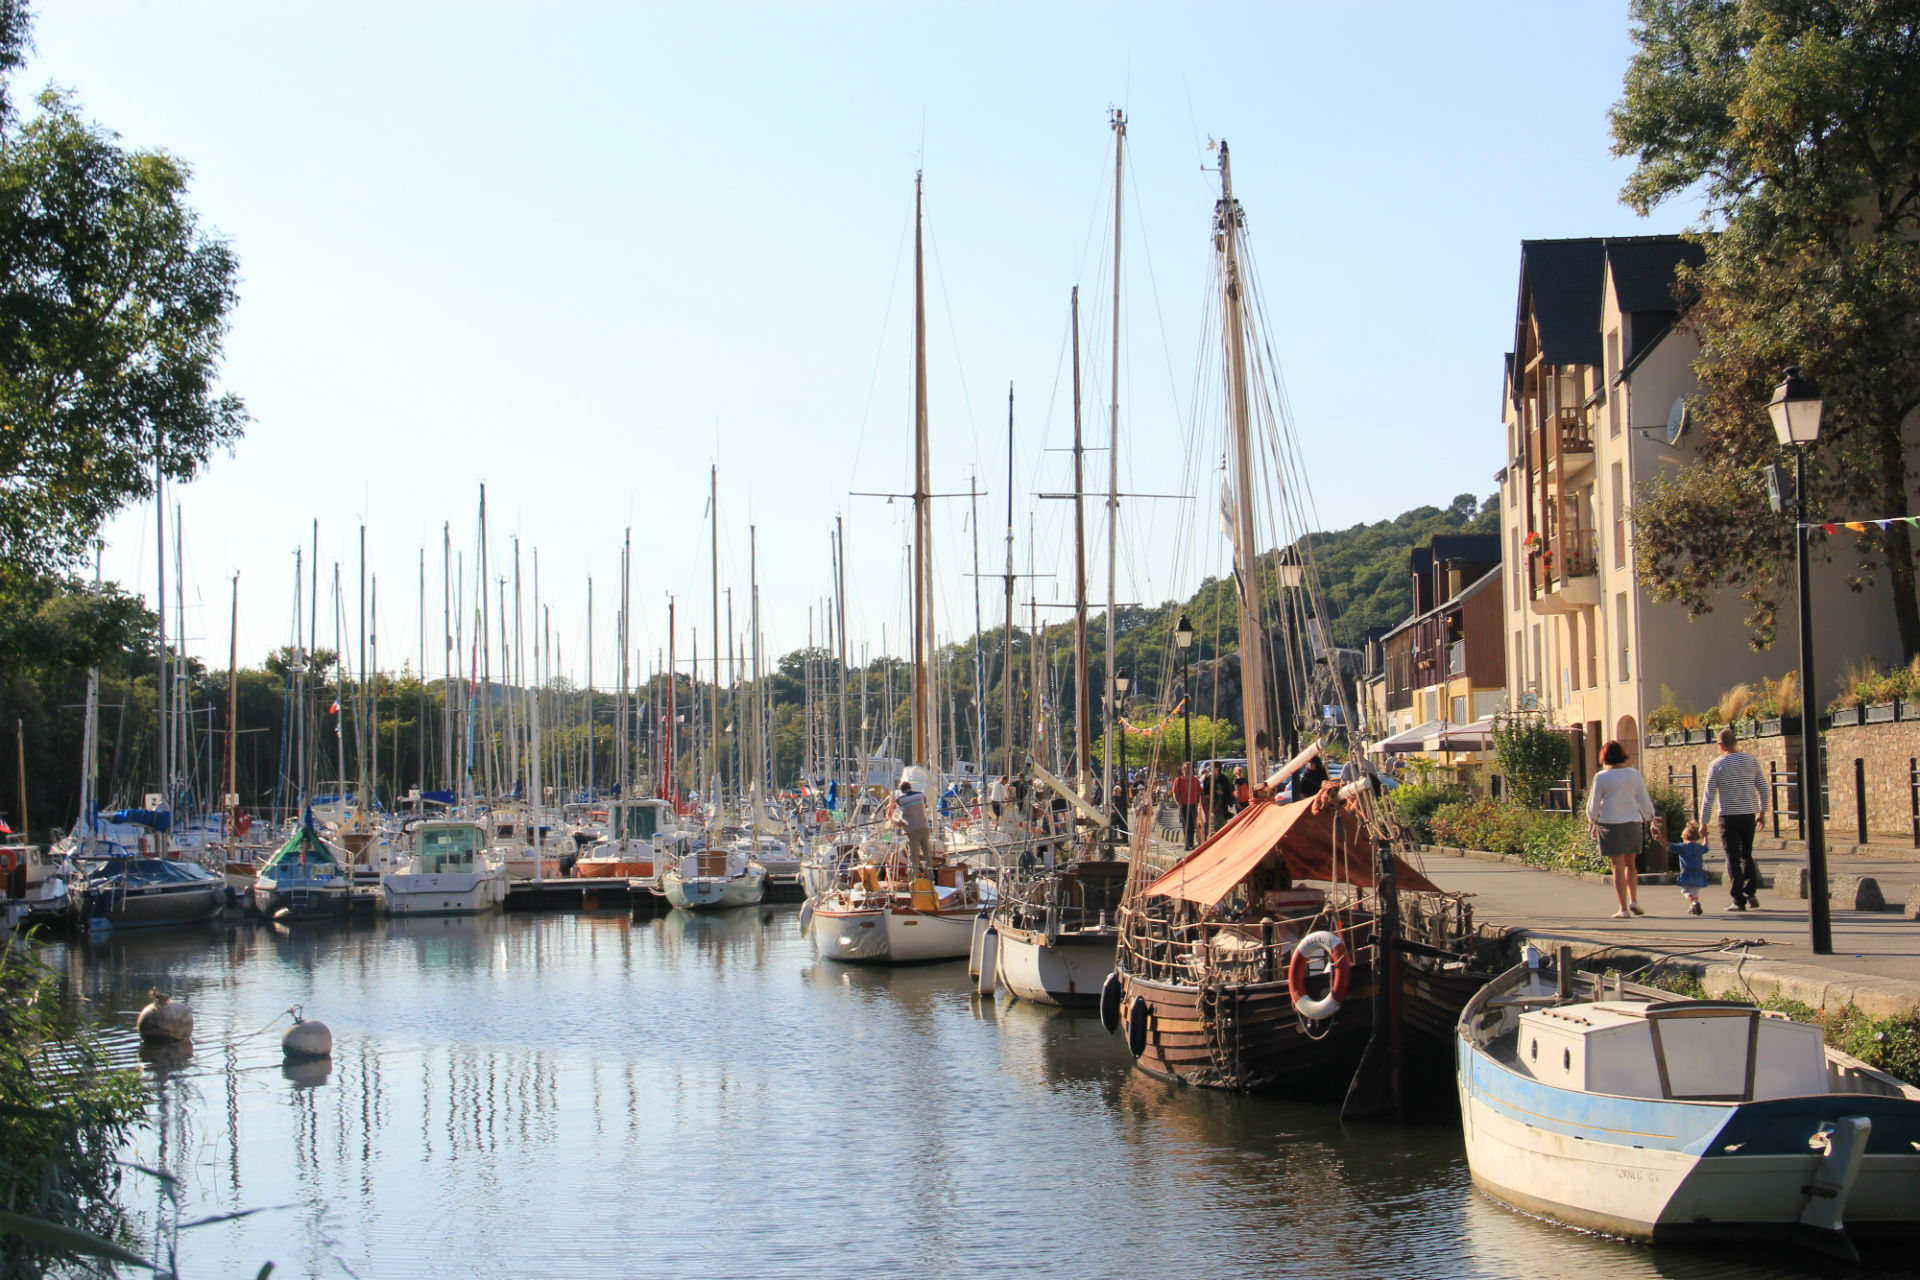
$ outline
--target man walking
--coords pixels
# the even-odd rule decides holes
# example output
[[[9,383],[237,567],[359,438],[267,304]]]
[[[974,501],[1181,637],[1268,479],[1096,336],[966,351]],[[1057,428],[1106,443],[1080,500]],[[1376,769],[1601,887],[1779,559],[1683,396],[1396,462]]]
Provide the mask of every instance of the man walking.
[[[989,789],[989,799],[994,828],[1001,829],[1004,810],[1010,796],[1007,777],[1003,775],[995,778]]]
[[[1198,807],[1202,793],[1199,779],[1193,776],[1191,763],[1185,763],[1173,784],[1173,795],[1179,810],[1185,848],[1191,850],[1194,846]]]
[[[899,784],[899,793],[896,799],[896,820],[907,836],[910,865],[916,875],[926,863],[931,863],[933,854],[926,797],[914,789],[910,781],[903,779]]]
[[[1760,877],[1751,852],[1756,828],[1767,809],[1768,791],[1759,763],[1753,755],[1736,749],[1737,737],[1733,728],[1727,726],[1719,734],[1720,757],[1710,766],[1701,802],[1700,819],[1703,828],[1710,822],[1717,801],[1720,809],[1720,831],[1728,862],[1727,880],[1732,902],[1725,910],[1735,912],[1758,909],[1757,890]]]

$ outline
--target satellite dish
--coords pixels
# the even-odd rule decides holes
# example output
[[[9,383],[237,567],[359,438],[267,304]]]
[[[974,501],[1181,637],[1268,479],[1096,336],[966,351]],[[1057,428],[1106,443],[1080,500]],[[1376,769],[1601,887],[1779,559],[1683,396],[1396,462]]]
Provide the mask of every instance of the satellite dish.
[[[1676,397],[1670,411],[1666,427],[1666,442],[1670,447],[1675,446],[1684,437],[1690,426],[1690,410],[1686,396]]]

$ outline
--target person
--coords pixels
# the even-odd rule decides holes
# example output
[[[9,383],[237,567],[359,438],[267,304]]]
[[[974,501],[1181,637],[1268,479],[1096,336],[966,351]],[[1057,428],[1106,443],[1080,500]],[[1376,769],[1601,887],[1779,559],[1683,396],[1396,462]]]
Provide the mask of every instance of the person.
[[[1219,760],[1210,761],[1208,772],[1202,782],[1202,787],[1207,799],[1209,814],[1209,832],[1217,832],[1225,825],[1229,817],[1232,791],[1231,784]]]
[[[993,820],[996,827],[1000,825],[1009,796],[1009,790],[1006,776],[1002,775],[995,778],[990,785],[988,797]]]
[[[1643,775],[1627,764],[1626,750],[1618,740],[1609,740],[1601,750],[1603,769],[1591,782],[1587,806],[1589,826],[1611,864],[1613,882],[1619,906],[1613,919],[1646,914],[1637,901],[1637,869],[1634,863],[1643,846],[1644,838],[1656,813]]]
[[[1708,883],[1704,862],[1707,848],[1703,841],[1704,830],[1699,822],[1688,822],[1682,834],[1682,841],[1669,844],[1669,851],[1679,868],[1677,882],[1688,902],[1687,913],[1696,916],[1703,914],[1698,891]]]
[[[1727,884],[1733,901],[1724,910],[1734,912],[1760,908],[1757,896],[1759,873],[1751,851],[1758,822],[1767,814],[1768,788],[1758,760],[1752,754],[1738,750],[1735,730],[1727,726],[1719,734],[1720,755],[1709,768],[1701,800],[1700,821],[1704,828],[1710,822],[1717,803],[1720,814],[1720,832],[1728,866]]]
[[[1191,762],[1182,765],[1180,773],[1173,782],[1173,797],[1179,810],[1185,849],[1191,850],[1194,846],[1198,807],[1202,794],[1200,780],[1193,775]]]
[[[1318,795],[1330,777],[1323,757],[1316,753],[1295,774],[1293,780],[1293,794],[1296,801],[1310,799]]]
[[[916,873],[923,864],[921,860],[932,861],[931,829],[925,796],[916,791],[909,780],[902,778],[896,800],[896,821],[907,837],[911,865]]]
[[[1244,766],[1237,766],[1233,772],[1233,812],[1237,814],[1249,806],[1252,799],[1252,792]]]
[[[1111,816],[1111,828],[1116,835],[1125,836],[1129,834],[1129,809],[1131,802],[1131,790],[1128,775],[1123,771],[1115,780],[1112,797]]]

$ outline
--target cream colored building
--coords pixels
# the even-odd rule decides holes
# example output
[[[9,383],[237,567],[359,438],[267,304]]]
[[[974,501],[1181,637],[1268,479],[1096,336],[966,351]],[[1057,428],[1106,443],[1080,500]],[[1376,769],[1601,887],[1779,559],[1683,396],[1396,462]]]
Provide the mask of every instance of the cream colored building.
[[[1735,683],[1777,676],[1799,664],[1790,623],[1770,652],[1749,648],[1744,602],[1732,591],[1710,613],[1690,622],[1682,605],[1654,603],[1635,578],[1631,506],[1636,487],[1698,457],[1699,433],[1689,430],[1668,442],[1684,398],[1698,389],[1692,366],[1699,344],[1675,325],[1674,270],[1683,261],[1698,261],[1699,247],[1675,237],[1524,241],[1513,353],[1508,356],[1502,402],[1508,464],[1500,473],[1510,699],[1516,706],[1539,706],[1577,733],[1574,774],[1582,782],[1596,768],[1599,746],[1610,737],[1623,741],[1637,761],[1642,726],[1668,686],[1682,706],[1704,709]],[[1885,581],[1859,594],[1845,588],[1845,568],[1815,560],[1816,666],[1830,675],[1848,659],[1898,660],[1900,649]]]

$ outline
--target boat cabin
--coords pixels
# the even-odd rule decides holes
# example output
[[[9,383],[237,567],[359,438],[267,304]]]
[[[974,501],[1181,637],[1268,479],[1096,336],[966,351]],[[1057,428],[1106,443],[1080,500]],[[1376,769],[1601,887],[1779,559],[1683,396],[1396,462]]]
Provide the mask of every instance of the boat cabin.
[[[417,857],[421,874],[472,873],[474,857],[487,845],[486,830],[482,824],[469,822],[436,821],[422,824],[415,832]]]
[[[1677,1001],[1659,1004],[1622,1001],[1571,1004],[1528,1011],[1520,1015],[1516,1053],[1521,1070],[1545,1083],[1595,1094],[1681,1101],[1743,1102],[1823,1094],[1830,1091],[1822,1029],[1744,1004],[1716,1001]]]
[[[617,803],[614,809],[612,839],[653,840],[663,824],[662,815],[667,803],[659,800],[637,800]]]

